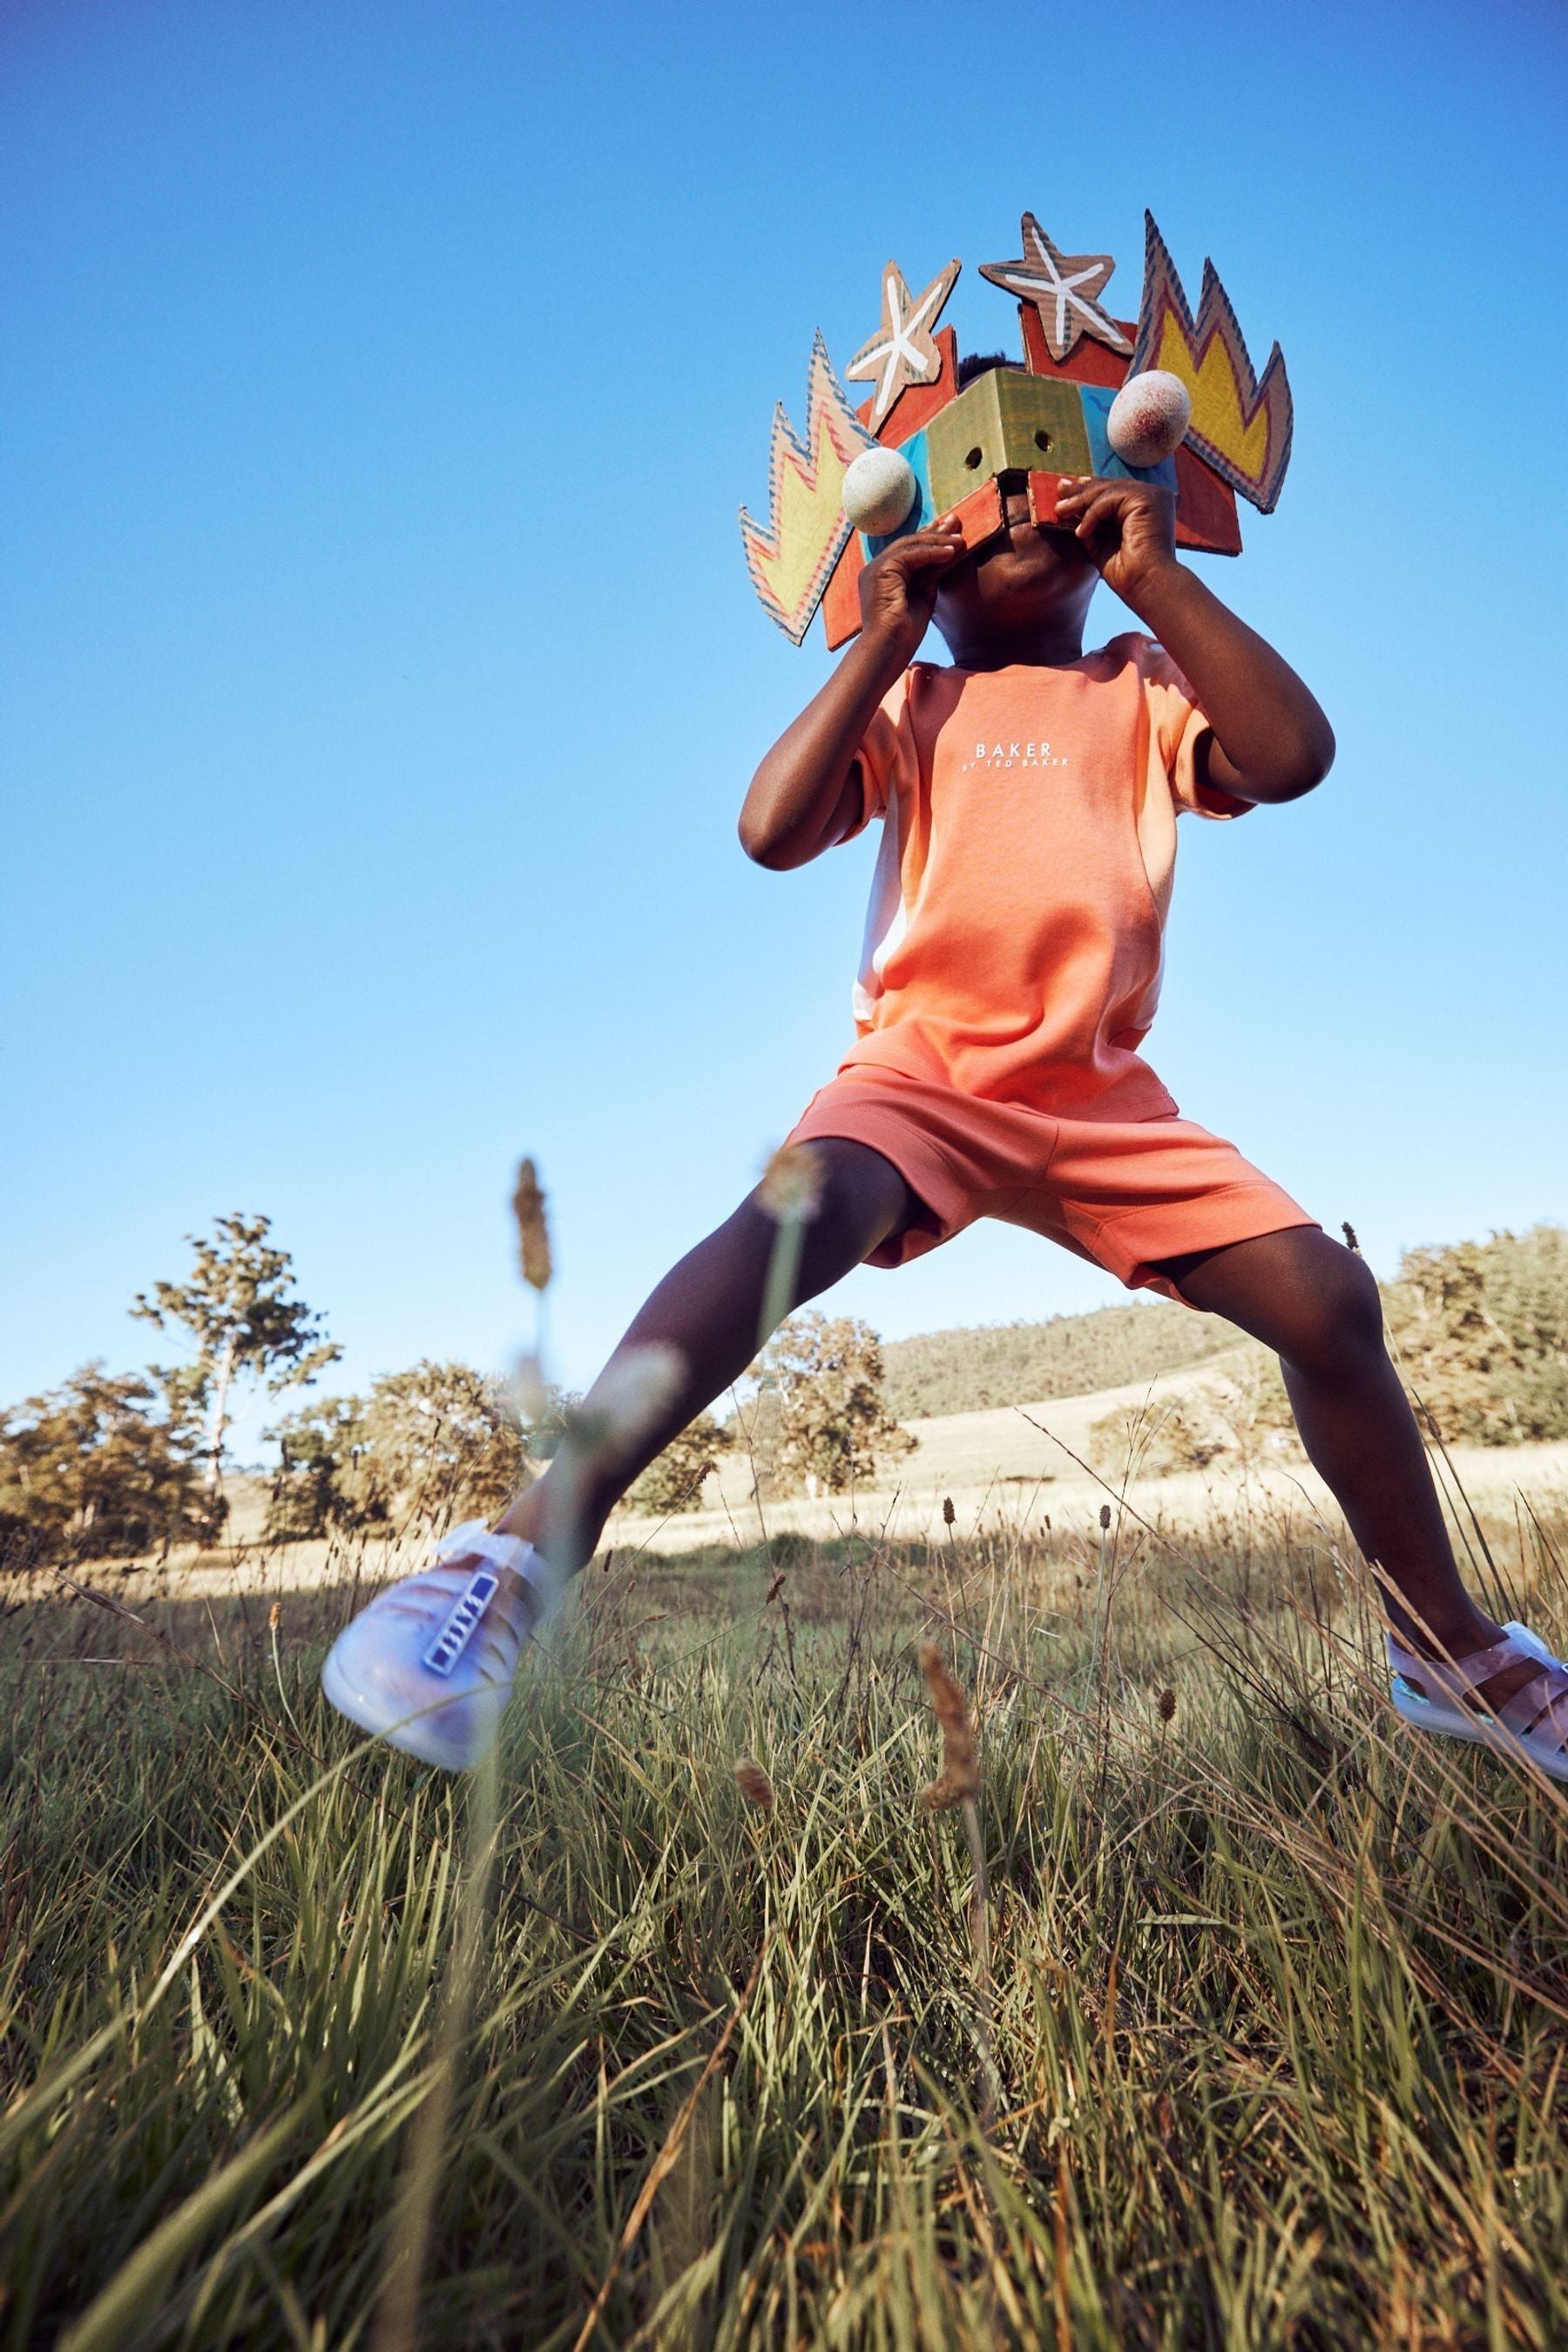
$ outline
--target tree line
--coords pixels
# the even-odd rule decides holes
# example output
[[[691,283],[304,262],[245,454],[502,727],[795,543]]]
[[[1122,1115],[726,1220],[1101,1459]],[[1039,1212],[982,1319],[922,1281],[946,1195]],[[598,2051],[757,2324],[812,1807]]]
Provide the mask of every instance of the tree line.
[[[1544,1223],[1521,1234],[1501,1232],[1488,1241],[1406,1251],[1394,1281],[1381,1286],[1390,1347],[1426,1431],[1441,1441],[1498,1445],[1568,1436],[1568,1231]],[[1203,1469],[1212,1462],[1303,1458],[1278,1363],[1269,1352],[1247,1341],[1174,1402],[1113,1411],[1092,1426],[1090,1457],[1104,1475]]]
[[[278,1246],[266,1216],[235,1213],[216,1219],[210,1234],[186,1236],[192,1262],[181,1280],[159,1282],[132,1302],[132,1315],[185,1343],[181,1360],[120,1373],[90,1361],[57,1388],[0,1412],[0,1555],[12,1563],[141,1554],[219,1540],[229,1511],[223,1480],[229,1435],[239,1406],[311,1386],[342,1353],[296,1288],[290,1255]],[[460,1362],[426,1360],[373,1381],[366,1393],[316,1398],[279,1417],[263,1433],[277,1454],[268,1482],[266,1536],[277,1541],[496,1513],[567,1438],[580,1397],[549,1387],[521,1401],[509,1383]],[[745,1403],[727,1419],[703,1414],[646,1471],[628,1500],[658,1516],[699,1507],[704,1483],[728,1452],[752,1449],[759,1481],[771,1494],[840,1492],[914,1443],[886,1411],[880,1340],[861,1320],[805,1312],[783,1324],[753,1367]]]
[[[193,1255],[184,1276],[136,1297],[132,1315],[185,1343],[182,1360],[117,1373],[91,1361],[57,1388],[0,1412],[0,1552],[10,1561],[140,1554],[218,1539],[226,1521],[225,1455],[238,1402],[310,1387],[342,1354],[295,1286],[292,1265],[264,1216],[233,1213],[188,1241]],[[506,1382],[460,1362],[427,1360],[374,1380],[365,1393],[315,1399],[278,1418],[264,1433],[278,1454],[268,1482],[267,1532],[274,1541],[495,1512],[564,1441],[580,1398],[549,1388],[522,1404]],[[1383,1298],[1396,1357],[1429,1429],[1445,1439],[1496,1444],[1568,1435],[1568,1232],[1544,1224],[1523,1234],[1407,1252]],[[628,1500],[658,1516],[700,1507],[706,1484],[725,1455],[743,1447],[762,1494],[839,1494],[914,1444],[890,1408],[883,1345],[864,1321],[805,1311],[788,1318],[761,1354],[734,1411],[700,1416],[641,1477]],[[1291,1448],[1289,1406],[1273,1360],[1253,1349],[1228,1362],[1178,1408],[1157,1416],[1112,1414],[1095,1430],[1096,1456],[1124,1463],[1131,1447],[1147,1470],[1199,1466],[1219,1455]],[[1118,1321],[1111,1350],[1122,1385],[1167,1367],[1185,1317],[1193,1362],[1241,1336],[1181,1307],[1106,1309]],[[1058,1370],[1085,1361],[1082,1342],[1055,1343],[1056,1324],[1042,1326]],[[1127,1369],[1138,1326],[1149,1326],[1153,1359]],[[945,1383],[962,1370],[962,1349],[941,1357]],[[931,1343],[985,1339],[987,1334],[931,1335]],[[999,1366],[983,1351],[987,1395]]]

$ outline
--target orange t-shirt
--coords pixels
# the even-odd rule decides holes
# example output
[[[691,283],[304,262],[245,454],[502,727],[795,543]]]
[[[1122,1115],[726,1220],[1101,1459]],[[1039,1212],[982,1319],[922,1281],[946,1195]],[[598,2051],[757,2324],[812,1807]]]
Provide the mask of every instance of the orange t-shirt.
[[[990,1100],[1017,1102],[1062,1115],[1136,1118],[1174,1111],[1173,1099],[1137,1053],[1158,1003],[1163,924],[1173,879],[1177,811],[1229,818],[1247,805],[1196,781],[1194,757],[1207,723],[1177,668],[1149,638],[1131,633],[1063,667],[1021,666],[980,672],[917,663],[902,676],[877,712],[859,752],[866,823],[880,814],[884,824],[854,1003],[858,1036],[840,1067],[889,1069]]]

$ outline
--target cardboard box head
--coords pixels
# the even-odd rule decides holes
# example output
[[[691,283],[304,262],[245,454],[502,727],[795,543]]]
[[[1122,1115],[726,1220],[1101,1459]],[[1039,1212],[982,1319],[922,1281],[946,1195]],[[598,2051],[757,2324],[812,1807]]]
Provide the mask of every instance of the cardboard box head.
[[[817,335],[808,373],[805,433],[798,435],[782,404],[774,412],[766,525],[741,509],[746,566],[763,605],[797,644],[821,604],[829,646],[844,644],[859,627],[856,574],[890,540],[955,510],[971,546],[1001,527],[1000,477],[1026,473],[1036,516],[1054,513],[1054,484],[1066,475],[1111,475],[1158,481],[1175,491],[1177,545],[1197,551],[1239,553],[1238,494],[1267,513],[1277,501],[1289,457],[1294,416],[1283,358],[1276,343],[1260,376],[1254,373],[1233,309],[1211,264],[1205,262],[1198,308],[1193,312],[1152,215],[1146,215],[1144,283],[1138,320],[1116,320],[1099,299],[1115,267],[1108,255],[1062,255],[1029,213],[1023,215],[1018,259],[981,265],[981,275],[1019,299],[1024,362],[989,368],[962,386],[955,337],[936,324],[961,269],[955,259],[915,296],[893,262],[883,270],[881,327],[856,353],[845,374],[873,388],[856,409]],[[1157,465],[1135,467],[1116,452],[1110,410],[1126,380],[1154,369],[1177,379],[1189,394],[1190,418],[1182,443]],[[863,449],[901,448],[916,477],[918,494],[895,530],[868,539],[843,509],[844,474]]]

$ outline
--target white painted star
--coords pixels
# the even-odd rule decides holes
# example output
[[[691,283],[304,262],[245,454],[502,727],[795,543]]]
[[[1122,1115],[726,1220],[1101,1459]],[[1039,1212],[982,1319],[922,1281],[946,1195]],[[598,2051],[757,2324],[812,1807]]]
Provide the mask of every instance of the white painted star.
[[[1114,261],[1109,255],[1064,257],[1054,246],[1032,214],[1024,214],[1021,227],[1024,252],[1019,259],[980,266],[983,277],[1027,301],[1038,311],[1051,356],[1058,362],[1066,359],[1086,332],[1118,352],[1130,352],[1131,346],[1121,329],[1096,299],[1114,272]]]
[[[847,380],[875,383],[876,389],[868,424],[875,433],[907,384],[931,383],[941,369],[941,355],[931,333],[961,268],[955,258],[925,288],[918,299],[913,298],[896,263],[889,260],[882,275],[882,328],[858,351],[844,372]]]

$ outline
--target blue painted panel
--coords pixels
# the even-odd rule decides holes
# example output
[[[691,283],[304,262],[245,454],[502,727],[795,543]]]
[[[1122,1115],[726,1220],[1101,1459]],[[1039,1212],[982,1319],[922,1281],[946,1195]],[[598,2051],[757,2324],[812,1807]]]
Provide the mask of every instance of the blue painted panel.
[[[876,537],[861,534],[863,551],[868,562],[897,540],[926,526],[935,519],[930,477],[929,459],[925,432],[921,429],[898,446],[916,474],[919,488],[917,499],[905,522],[894,532]]]
[[[1110,409],[1117,394],[1112,388],[1082,384],[1079,388],[1095,475],[1102,478],[1127,478],[1155,483],[1174,492],[1176,488],[1176,473],[1173,455],[1152,468],[1133,468],[1117,456],[1109,444],[1106,428]]]

